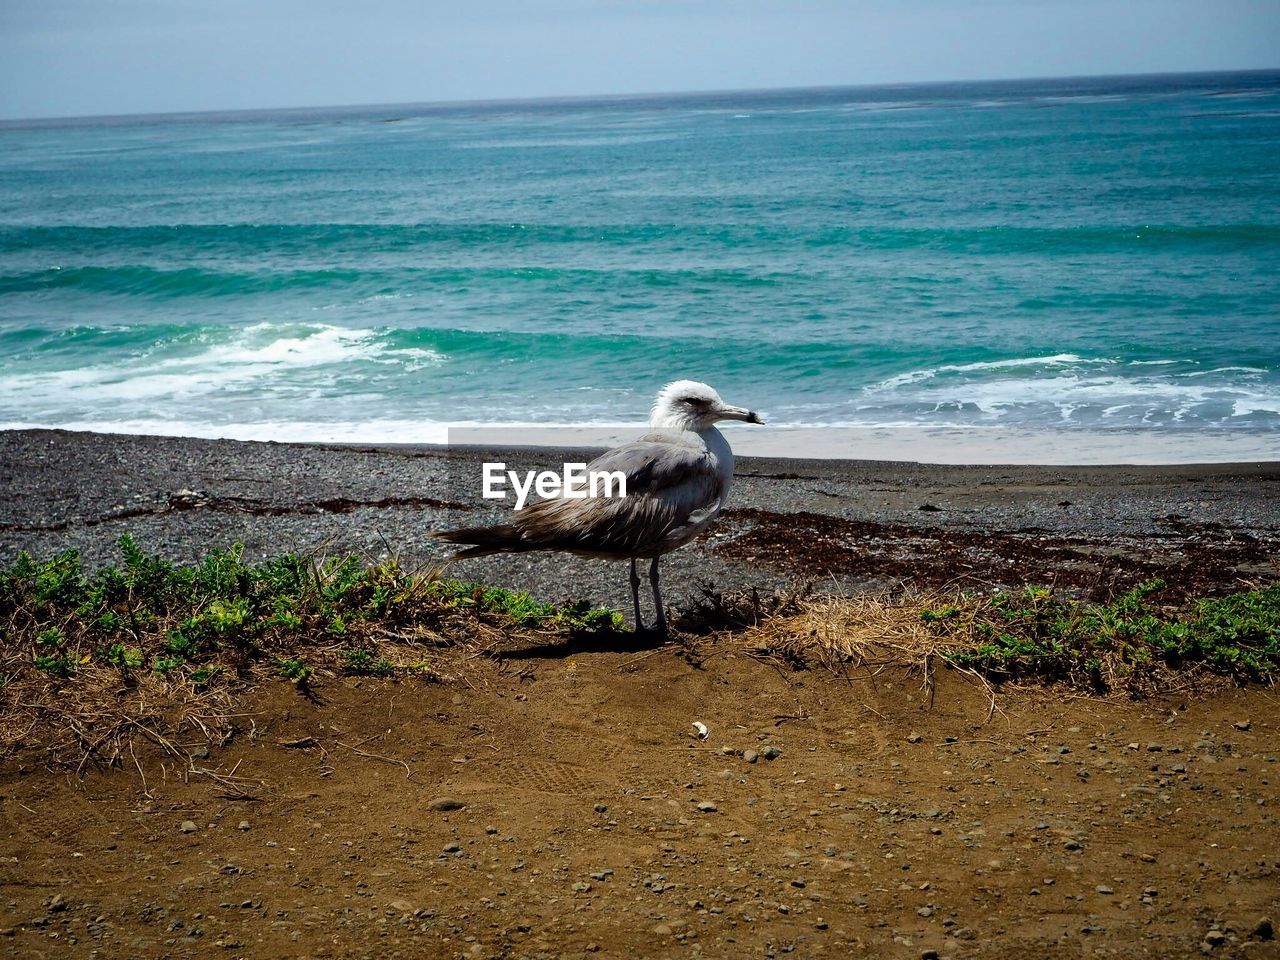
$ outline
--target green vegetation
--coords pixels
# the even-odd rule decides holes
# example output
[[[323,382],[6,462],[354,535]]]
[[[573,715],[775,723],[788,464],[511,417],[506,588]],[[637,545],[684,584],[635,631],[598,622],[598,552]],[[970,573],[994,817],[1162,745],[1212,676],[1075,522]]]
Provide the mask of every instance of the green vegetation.
[[[966,607],[946,606],[925,611],[920,615],[932,630],[953,643],[942,653],[952,664],[977,670],[994,680],[1031,680],[1061,682],[1100,691],[1123,689],[1133,691],[1156,685],[1158,677],[1171,671],[1207,671],[1240,680],[1272,681],[1280,671],[1280,585],[1219,598],[1202,600],[1185,609],[1163,609],[1152,603],[1165,584],[1158,580],[1145,583],[1107,604],[1088,604],[1061,598],[1050,589],[1032,588],[1003,593]]]
[[[83,670],[108,667],[127,675],[143,672],[203,688],[220,678],[241,675],[258,663],[272,664],[274,673],[305,690],[321,660],[349,673],[379,676],[424,672],[421,655],[401,665],[378,651],[379,645],[404,648],[428,638],[434,648],[472,639],[480,628],[599,633],[622,629],[622,617],[613,611],[542,604],[525,594],[451,580],[409,575],[394,562],[366,565],[352,555],[321,560],[289,554],[254,563],[244,561],[241,546],[214,551],[195,566],[179,566],[145,552],[128,535],[120,539],[122,564],[91,572],[84,569],[75,549],[39,562],[23,552],[11,566],[0,570],[0,650],[6,683],[27,666],[48,678],[67,680]]]

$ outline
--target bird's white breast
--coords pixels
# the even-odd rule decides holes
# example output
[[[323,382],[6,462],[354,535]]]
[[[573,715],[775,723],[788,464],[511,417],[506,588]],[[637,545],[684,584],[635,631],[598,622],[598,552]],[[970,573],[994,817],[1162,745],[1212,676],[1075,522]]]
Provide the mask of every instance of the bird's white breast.
[[[734,468],[734,457],[728,442],[720,431],[714,427],[709,427],[699,433],[705,445],[709,455],[714,462],[717,475],[725,485],[725,494],[732,479]]]

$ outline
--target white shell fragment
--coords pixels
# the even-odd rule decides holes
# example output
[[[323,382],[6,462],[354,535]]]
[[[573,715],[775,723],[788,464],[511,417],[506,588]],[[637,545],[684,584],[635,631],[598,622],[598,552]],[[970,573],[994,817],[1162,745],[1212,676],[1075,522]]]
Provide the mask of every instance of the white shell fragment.
[[[693,721],[692,725],[696,728],[699,739],[706,739],[709,735],[709,729],[705,724],[699,721]]]

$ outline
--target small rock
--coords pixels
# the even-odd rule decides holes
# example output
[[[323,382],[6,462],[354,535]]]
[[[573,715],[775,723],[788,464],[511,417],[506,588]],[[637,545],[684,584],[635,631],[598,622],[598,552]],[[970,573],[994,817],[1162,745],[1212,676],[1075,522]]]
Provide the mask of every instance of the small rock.
[[[606,804],[602,803],[597,803],[594,807],[594,812],[603,814],[607,812],[608,808]]]
[[[184,833],[193,833],[197,831],[197,825],[192,820],[185,820],[180,823],[179,830]]]
[[[920,960],[939,960],[939,952],[934,949],[926,949],[921,952]]]
[[[241,831],[247,831],[251,829],[251,824],[246,820],[241,820],[238,825],[238,829]]]
[[[52,913],[64,912],[68,909],[68,905],[64,897],[60,894],[55,894],[47,901],[47,910]]]
[[[752,765],[758,761],[759,755],[756,750],[746,749],[742,755],[744,760]]]
[[[458,842],[454,841],[446,844],[442,847],[444,853],[456,853],[460,851],[460,845]]]
[[[1112,887],[1105,885],[1098,885],[1095,889],[1098,894],[1103,895],[1110,895],[1114,894],[1114,890]]]
[[[428,810],[439,812],[443,812],[459,810],[465,808],[466,804],[456,799],[447,797],[441,797],[431,801],[428,805]]]
[[[574,893],[584,893],[588,892],[592,889],[591,884],[581,881],[577,881],[571,886]]]
[[[925,918],[933,917],[934,909],[929,906],[923,906],[916,911],[918,916]]]
[[[489,835],[493,835],[498,833],[498,828],[494,825],[486,825],[485,829],[485,833]]]
[[[1273,923],[1270,918],[1264,917],[1257,922],[1249,934],[1252,939],[1264,941],[1272,941],[1275,937],[1275,932]]]
[[[671,936],[673,932],[672,928],[670,925],[663,923],[659,923],[652,928],[652,933],[659,936]]]
[[[407,900],[399,899],[390,901],[389,907],[396,912],[402,915],[413,914],[415,910],[413,903]]]
[[[1251,728],[1251,721],[1247,720],[1233,722],[1232,726],[1239,731],[1249,731]]]
[[[1210,750],[1214,749],[1215,745],[1213,741],[1205,739],[1194,741],[1193,748],[1199,750]]]
[[[951,934],[957,939],[962,940],[974,940],[977,936],[977,932],[971,928],[967,927],[963,927],[956,930]]]
[[[760,754],[766,761],[772,761],[782,754],[782,750],[774,745],[767,745],[761,749]]]
[[[921,743],[923,739],[922,735],[917,732],[913,732],[906,738],[908,743],[913,744],[917,744]]]
[[[696,806],[696,808],[699,812],[708,813],[717,812],[718,808],[712,801],[700,801]]]
[[[1069,839],[1064,842],[1065,849],[1072,851],[1082,850],[1083,846],[1080,842],[1074,839]]]

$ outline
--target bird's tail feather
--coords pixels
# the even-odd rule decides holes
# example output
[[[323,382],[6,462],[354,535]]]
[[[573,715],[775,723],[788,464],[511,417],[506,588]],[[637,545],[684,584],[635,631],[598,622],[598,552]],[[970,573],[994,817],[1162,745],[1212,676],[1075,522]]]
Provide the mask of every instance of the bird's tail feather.
[[[453,543],[471,545],[455,554],[449,559],[456,560],[505,552],[520,552],[528,549],[528,545],[523,542],[519,530],[513,525],[506,524],[487,527],[476,527],[434,531],[429,534],[432,538]]]

